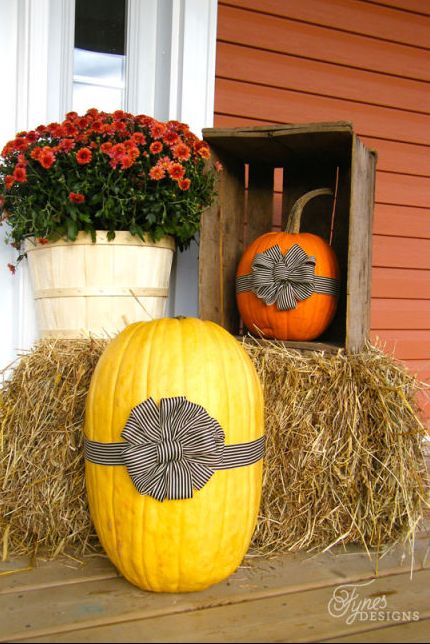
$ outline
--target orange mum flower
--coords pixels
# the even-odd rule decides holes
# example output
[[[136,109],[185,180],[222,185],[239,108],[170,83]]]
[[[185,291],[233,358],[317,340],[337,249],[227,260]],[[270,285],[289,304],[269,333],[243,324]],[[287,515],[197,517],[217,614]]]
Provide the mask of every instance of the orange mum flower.
[[[149,172],[150,178],[157,181],[163,179],[165,176],[165,170],[161,167],[157,165],[157,166],[152,167],[150,171]]]
[[[158,154],[163,150],[163,146],[161,142],[160,141],[156,141],[152,143],[151,142],[150,149],[149,147],[151,153],[154,154]]]
[[[198,141],[197,143],[196,141],[194,148],[197,154],[201,157],[205,159],[209,159],[210,157],[210,152],[208,144],[204,141]]]
[[[172,150],[175,157],[181,160],[185,161],[189,159],[191,154],[191,150],[190,149],[187,145],[183,143],[178,143],[180,144],[175,145]]]
[[[132,134],[132,139],[136,144],[140,145],[144,145],[146,141],[146,138],[144,134],[140,132],[136,132]]]
[[[45,146],[41,151],[37,159],[42,166],[46,169],[50,169],[55,162],[55,155],[53,151],[49,146]]]
[[[13,175],[14,179],[18,182],[22,183],[27,181],[27,175],[25,166],[22,164],[17,164],[14,170]]]
[[[186,191],[190,188],[191,184],[191,180],[187,178],[186,178],[178,181],[178,185],[179,187],[182,191]]]
[[[166,130],[166,125],[157,121],[154,121],[150,126],[151,136],[155,139],[161,138],[164,134]]]
[[[5,178],[5,186],[6,190],[7,190],[11,189],[15,182],[15,178],[11,175],[7,175]]]
[[[163,141],[167,144],[169,145],[173,145],[178,142],[179,138],[179,135],[174,130],[170,129],[168,129],[163,137]]]
[[[78,164],[83,165],[90,163],[92,159],[92,153],[90,149],[86,147],[83,147],[77,152],[75,156],[78,163]]]
[[[185,168],[179,163],[173,163],[169,165],[168,170],[170,177],[178,181],[178,180],[182,179],[185,173]]]

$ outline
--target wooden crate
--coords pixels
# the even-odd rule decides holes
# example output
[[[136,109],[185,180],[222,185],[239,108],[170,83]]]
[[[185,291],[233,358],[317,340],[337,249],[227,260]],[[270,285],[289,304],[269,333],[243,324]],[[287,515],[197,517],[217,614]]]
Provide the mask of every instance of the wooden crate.
[[[283,168],[282,207],[283,224],[294,201],[307,191],[321,187],[337,188],[334,217],[331,216],[333,197],[321,197],[310,202],[305,208],[302,220],[302,231],[315,233],[329,240],[332,222],[332,245],[340,264],[342,281],[337,313],[330,327],[315,343],[286,343],[293,346],[332,349],[340,346],[351,352],[359,352],[367,339],[369,330],[372,224],[373,213],[376,154],[363,145],[348,122],[310,124],[244,128],[212,128],[203,130],[204,139],[211,145],[213,163],[220,161],[224,170],[219,174],[217,203],[203,216],[200,240],[199,277],[199,305],[201,318],[216,321],[235,335],[240,334],[241,324],[235,297],[235,275],[238,263],[245,247],[258,236],[273,229],[273,200],[278,198],[274,190],[275,168]]]

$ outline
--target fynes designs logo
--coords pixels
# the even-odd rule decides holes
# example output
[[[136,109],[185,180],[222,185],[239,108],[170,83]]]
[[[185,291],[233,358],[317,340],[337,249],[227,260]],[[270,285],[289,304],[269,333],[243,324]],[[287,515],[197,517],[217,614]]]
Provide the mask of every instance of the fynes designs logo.
[[[419,611],[412,611],[394,610],[390,609],[387,598],[387,594],[368,593],[366,589],[376,581],[372,580],[361,584],[346,584],[336,587],[328,604],[328,611],[331,616],[335,618],[343,619],[348,626],[358,622],[380,622],[385,621],[401,623],[415,621],[419,621],[420,617]]]

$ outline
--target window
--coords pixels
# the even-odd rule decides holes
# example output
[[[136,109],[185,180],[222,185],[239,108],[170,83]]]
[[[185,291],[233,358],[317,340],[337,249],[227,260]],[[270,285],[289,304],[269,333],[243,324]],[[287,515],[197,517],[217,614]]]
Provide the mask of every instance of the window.
[[[81,114],[91,107],[95,107],[110,112],[124,107],[125,93],[125,64],[126,0],[76,0],[74,57],[73,68],[73,109]]]

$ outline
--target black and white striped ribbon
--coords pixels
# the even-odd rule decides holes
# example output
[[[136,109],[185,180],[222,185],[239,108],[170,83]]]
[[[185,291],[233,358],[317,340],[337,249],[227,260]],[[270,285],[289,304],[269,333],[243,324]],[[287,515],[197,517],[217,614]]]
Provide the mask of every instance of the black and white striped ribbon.
[[[86,460],[99,465],[113,465],[126,466],[133,483],[140,494],[151,496],[158,500],[192,498],[193,490],[199,490],[206,484],[216,470],[229,469],[253,464],[262,458],[264,453],[264,436],[254,441],[250,442],[226,446],[224,433],[218,422],[208,414],[202,406],[190,402],[184,397],[161,398],[159,408],[152,397],[133,408],[121,435],[125,442],[115,443],[102,443],[85,438],[84,451]]]
[[[295,244],[283,255],[278,244],[261,253],[257,253],[253,260],[250,273],[236,278],[236,287],[237,293],[252,292],[268,305],[276,303],[277,308],[282,311],[294,309],[298,302],[306,299],[314,293],[333,295],[339,295],[339,282],[335,278],[315,276],[315,270],[316,258],[309,255],[297,244]]]

